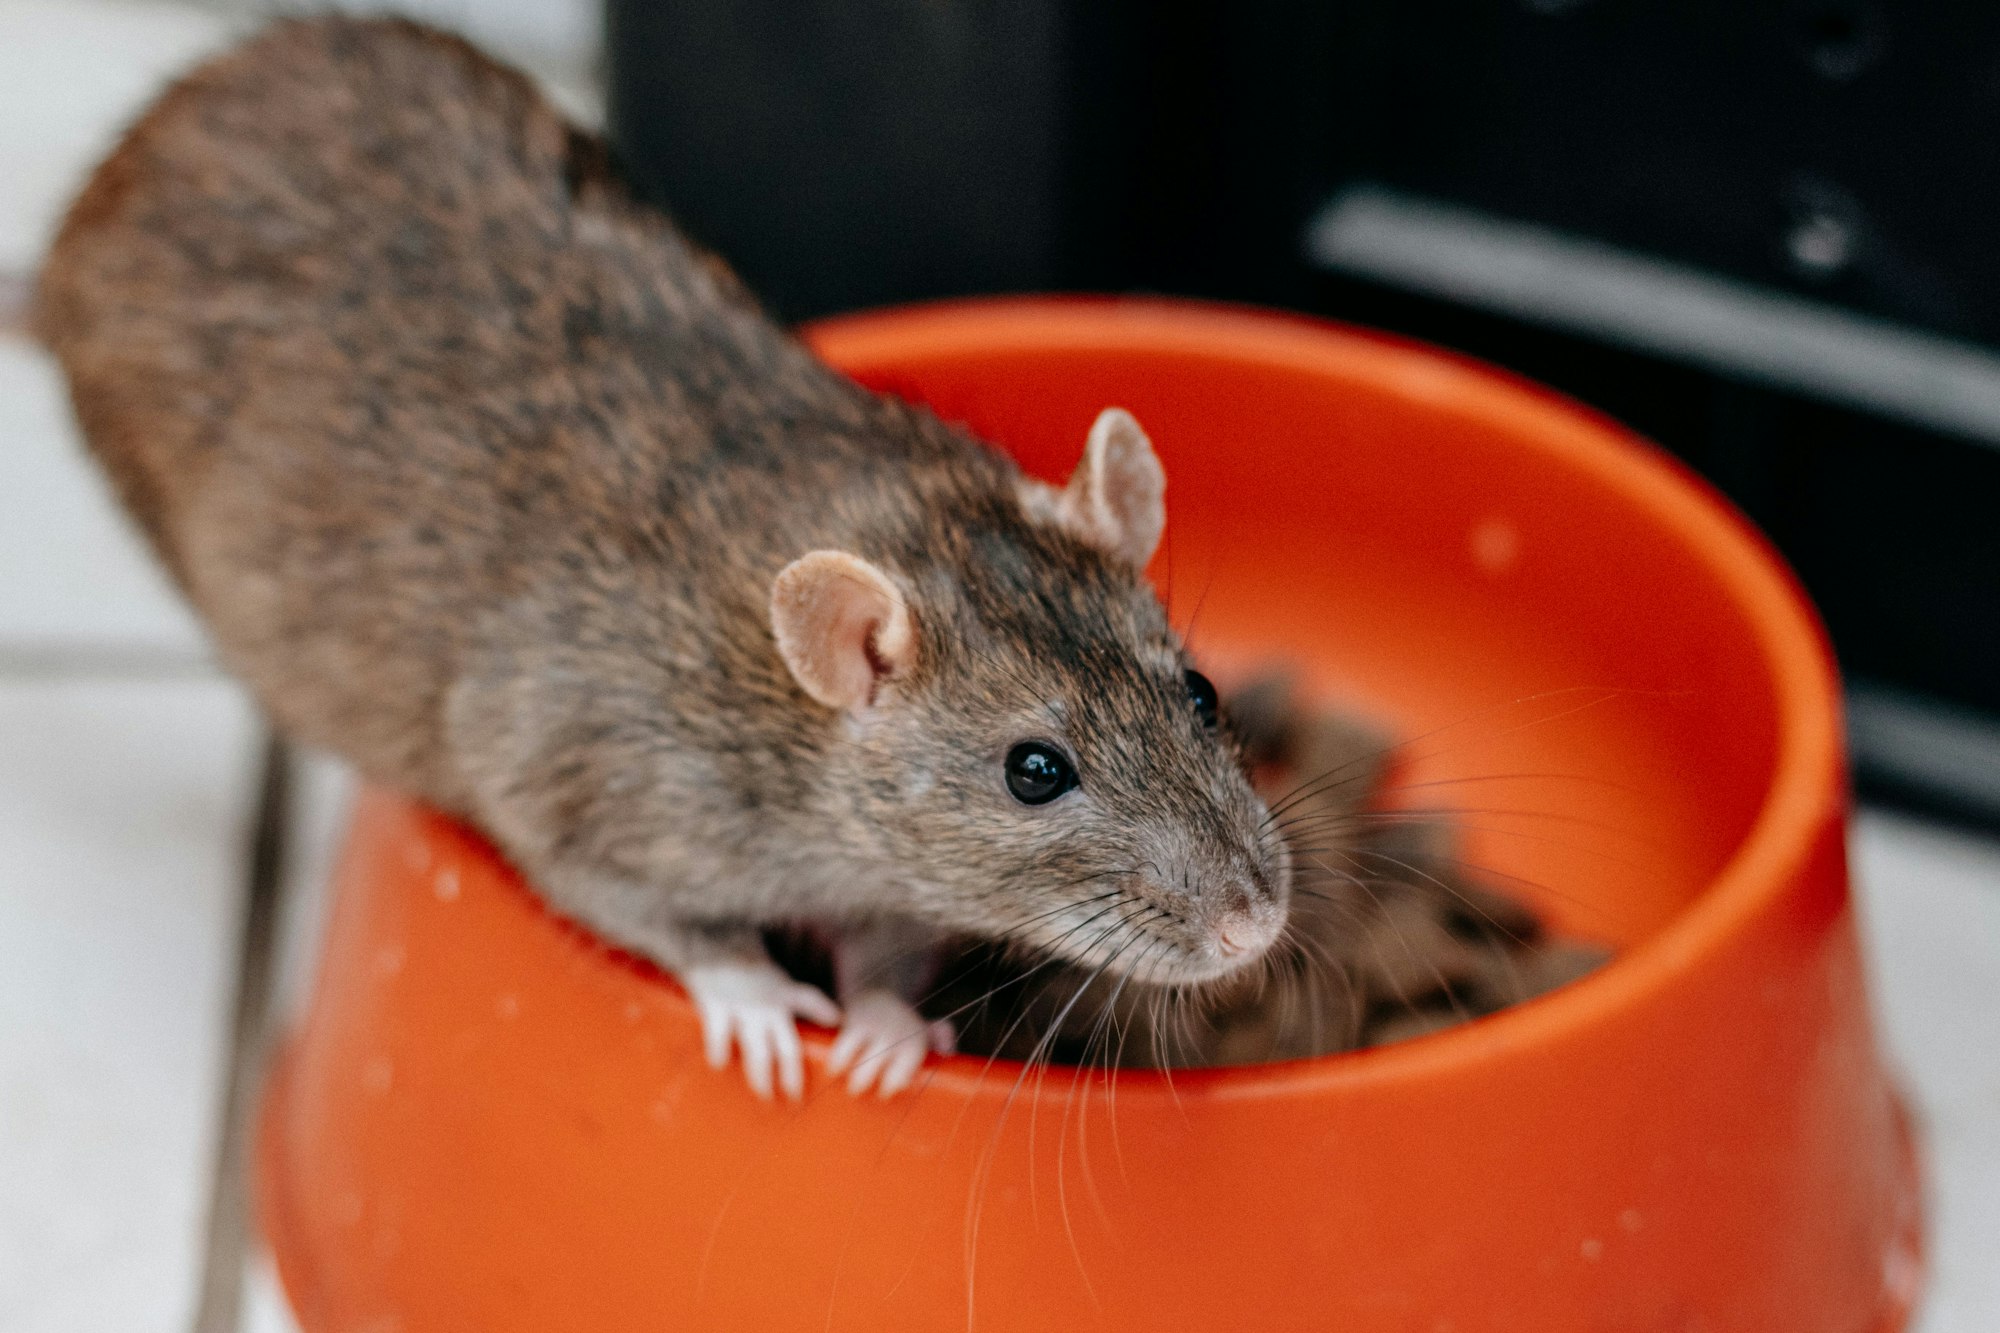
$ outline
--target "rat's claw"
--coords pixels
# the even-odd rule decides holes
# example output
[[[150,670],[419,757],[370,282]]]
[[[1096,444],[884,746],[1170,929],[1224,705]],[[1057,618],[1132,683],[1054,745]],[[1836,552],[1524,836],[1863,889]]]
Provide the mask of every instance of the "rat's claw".
[[[800,1017],[829,1027],[840,1022],[840,1009],[819,989],[793,980],[770,963],[730,963],[691,968],[683,979],[701,1017],[705,1058],[712,1068],[725,1068],[732,1045],[740,1052],[746,1081],[757,1096],[769,1099],[775,1083],[793,1101],[803,1096],[803,1061],[796,1021]]]
[[[838,1073],[851,1069],[847,1087],[856,1096],[875,1085],[880,1096],[889,1097],[912,1083],[928,1052],[950,1053],[954,1045],[954,1032],[948,1020],[928,1021],[900,997],[883,990],[871,990],[854,997],[848,1004],[842,1029],[828,1057],[829,1072]]]

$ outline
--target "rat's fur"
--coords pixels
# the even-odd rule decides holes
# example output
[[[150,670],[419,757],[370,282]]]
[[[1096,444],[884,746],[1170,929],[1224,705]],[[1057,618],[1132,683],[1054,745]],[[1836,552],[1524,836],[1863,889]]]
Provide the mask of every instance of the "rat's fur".
[[[731,275],[617,183],[596,140],[567,125],[524,80],[455,39],[402,22],[329,18],[282,23],[181,80],[133,128],[72,208],[40,281],[38,327],[65,367],[85,436],[234,669],[286,729],[483,826],[561,909],[675,970],[748,953],[766,923],[897,918],[1191,981],[1225,972],[1214,938],[1224,917],[1282,921],[1289,872],[1234,752],[1188,706],[1181,646],[1131,558],[990,449],[918,409],[865,391],[825,368],[762,313]],[[773,644],[772,584],[788,562],[822,549],[850,553],[886,573],[907,603],[915,644],[868,709],[847,713],[810,698]],[[1014,803],[1001,780],[1009,745],[1046,736],[1069,747],[1083,787],[1045,808]]]

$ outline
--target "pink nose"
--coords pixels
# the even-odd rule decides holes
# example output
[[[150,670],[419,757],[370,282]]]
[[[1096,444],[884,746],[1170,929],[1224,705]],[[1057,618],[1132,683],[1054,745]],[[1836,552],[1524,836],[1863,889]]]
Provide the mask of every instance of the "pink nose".
[[[1234,922],[1220,929],[1218,936],[1218,944],[1220,953],[1226,957],[1236,957],[1250,950],[1254,941],[1256,932],[1247,922]]]

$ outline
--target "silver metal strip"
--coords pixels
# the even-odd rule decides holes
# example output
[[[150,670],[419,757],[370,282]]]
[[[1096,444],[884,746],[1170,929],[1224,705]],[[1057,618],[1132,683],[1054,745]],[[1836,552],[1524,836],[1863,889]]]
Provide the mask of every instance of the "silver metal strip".
[[[1720,372],[2000,445],[2000,354],[1549,229],[1370,185],[1356,185],[1336,195],[1309,224],[1305,241],[1308,257],[1320,266],[1712,368]]]
[[[1847,711],[1851,745],[1858,761],[1904,786],[1951,798],[1957,805],[1983,810],[1991,817],[2000,819],[2000,719],[1873,684],[1849,683]]]

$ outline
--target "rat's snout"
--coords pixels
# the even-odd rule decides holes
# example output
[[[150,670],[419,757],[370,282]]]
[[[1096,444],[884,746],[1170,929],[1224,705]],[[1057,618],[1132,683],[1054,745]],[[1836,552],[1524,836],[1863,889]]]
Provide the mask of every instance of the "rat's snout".
[[[1233,966],[1250,962],[1265,953],[1277,940],[1284,928],[1287,914],[1283,900],[1272,892],[1262,878],[1253,874],[1247,881],[1227,894],[1221,906],[1210,919],[1212,950],[1223,961]]]
[[[1273,857],[1257,840],[1233,838],[1226,822],[1220,820],[1207,838],[1192,836],[1184,828],[1164,830],[1158,842],[1148,848],[1147,873],[1136,876],[1131,889],[1155,909],[1145,915],[1141,929],[1170,945],[1163,968],[1172,982],[1188,984],[1217,980],[1256,964],[1279,942],[1287,927],[1290,899],[1290,865],[1281,852]]]
[[[1217,932],[1218,950],[1224,957],[1234,959],[1256,952],[1258,945],[1258,933],[1252,923],[1242,919],[1236,919],[1224,923]]]
[[[1267,900],[1249,902],[1242,908],[1228,912],[1215,923],[1213,937],[1215,952],[1223,959],[1233,963],[1248,962],[1261,955],[1275,943],[1284,926],[1284,910]]]

